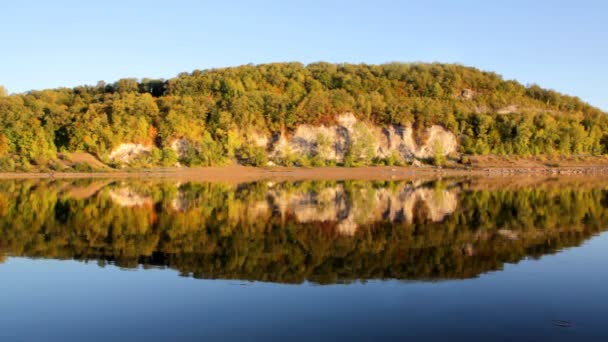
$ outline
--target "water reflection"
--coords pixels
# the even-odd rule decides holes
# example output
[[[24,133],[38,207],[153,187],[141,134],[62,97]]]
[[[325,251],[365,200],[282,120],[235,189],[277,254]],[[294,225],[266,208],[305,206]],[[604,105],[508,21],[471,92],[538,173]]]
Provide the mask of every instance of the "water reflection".
[[[608,183],[582,187],[580,183],[545,182],[516,186],[473,180],[452,179],[432,181],[341,182],[323,181],[289,183],[260,182],[237,185],[191,182],[103,180],[16,180],[0,182],[0,248],[2,255],[96,261],[102,266],[109,263],[125,267],[168,267],[179,270],[182,275],[203,278],[238,279],[298,283],[308,280],[322,284],[372,279],[433,280],[474,277],[484,272],[501,269],[505,263],[555,252],[565,247],[576,246],[605,229],[608,221]]]

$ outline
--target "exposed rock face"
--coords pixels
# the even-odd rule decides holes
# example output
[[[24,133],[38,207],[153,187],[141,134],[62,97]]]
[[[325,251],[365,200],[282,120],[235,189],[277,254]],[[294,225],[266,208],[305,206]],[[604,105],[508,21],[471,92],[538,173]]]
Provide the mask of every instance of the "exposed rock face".
[[[384,159],[394,155],[404,160],[410,160],[414,158],[432,158],[437,151],[446,155],[456,151],[458,146],[456,136],[444,128],[436,125],[423,130],[420,135],[424,137],[424,141],[417,143],[414,137],[414,131],[411,125],[406,126],[394,125],[382,127],[359,121],[352,113],[346,113],[337,117],[335,125],[325,126],[300,125],[290,134],[283,132],[277,132],[269,136],[259,132],[251,132],[247,134],[244,140],[246,144],[267,148],[269,160],[276,162],[289,155],[304,156],[310,157],[317,156],[326,161],[342,163],[349,152],[355,159],[371,162],[373,158]],[[173,140],[171,146],[179,156],[183,156],[190,145],[189,141],[184,138]],[[127,145],[133,150],[137,150],[132,144],[122,144],[122,150],[127,150]],[[126,154],[117,151],[116,154],[122,156]],[[128,155],[121,158],[128,159]]]
[[[476,93],[474,90],[470,89],[463,89],[457,97],[463,99],[471,100],[474,96],[475,98]]]
[[[428,137],[425,143],[418,146],[415,153],[414,153],[416,157],[421,158],[428,158],[433,156],[435,152],[436,148],[440,148],[444,155],[446,155],[456,151],[457,149],[457,141],[455,135],[440,126],[434,125],[427,130],[428,134]]]
[[[379,150],[381,156],[388,156],[393,151],[406,158],[410,158],[416,155],[416,144],[413,138],[413,130],[411,126],[390,126],[383,129],[381,133],[385,138],[386,140],[381,143]]]
[[[128,143],[123,143],[116,148],[110,153],[109,158],[110,160],[124,163],[128,163],[137,157],[143,154],[151,152],[152,148],[153,147],[140,144]]]
[[[270,139],[266,136],[262,134],[255,132],[254,132],[249,135],[248,136],[248,141],[252,143],[254,145],[258,147],[266,147],[269,143]]]
[[[171,142],[170,147],[176,152],[179,157],[184,156],[187,152],[190,146],[190,143],[188,139],[184,138],[178,138]]]
[[[515,113],[519,110],[519,106],[517,105],[509,105],[498,110],[497,113],[500,114],[508,114]]]
[[[290,152],[311,156],[315,154],[326,160],[331,160],[339,162],[343,161],[348,149],[359,144],[360,146],[355,157],[361,157],[369,152],[370,157],[385,158],[394,153],[405,159],[415,158],[428,158],[433,156],[439,147],[444,155],[457,151],[457,140],[455,136],[444,128],[436,125],[426,129],[423,135],[427,137],[423,143],[417,144],[414,138],[412,126],[402,126],[394,125],[386,127],[379,127],[358,121],[352,113],[342,114],[337,119],[337,125],[329,126],[320,126],[300,125],[290,138],[282,133],[272,147],[272,156],[278,156]]]

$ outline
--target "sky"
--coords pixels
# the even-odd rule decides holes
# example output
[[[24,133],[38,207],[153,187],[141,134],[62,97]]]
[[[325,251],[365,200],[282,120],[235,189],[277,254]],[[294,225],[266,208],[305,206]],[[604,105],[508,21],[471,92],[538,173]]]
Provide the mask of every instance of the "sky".
[[[524,84],[537,83],[543,87],[576,96],[597,107],[608,110],[608,1],[579,0],[575,1],[546,0],[472,1],[462,0],[388,1],[384,0],[362,1],[303,0],[295,1],[182,1],[178,0],[118,1],[24,1],[0,1],[0,84],[12,92],[96,83],[100,80],[112,82],[125,77],[171,78],[181,72],[254,63],[297,61],[307,63],[320,61],[358,63],[413,62],[434,62],[457,63],[497,72],[507,79],[515,79]]]

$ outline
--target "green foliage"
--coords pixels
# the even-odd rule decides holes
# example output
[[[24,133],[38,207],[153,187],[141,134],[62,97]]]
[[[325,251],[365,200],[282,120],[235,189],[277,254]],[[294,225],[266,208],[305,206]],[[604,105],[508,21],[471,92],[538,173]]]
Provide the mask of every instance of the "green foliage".
[[[224,146],[225,154],[228,159],[233,159],[236,155],[236,151],[240,149],[243,144],[242,140],[239,135],[237,131],[233,129],[229,129],[226,135]]]
[[[162,149],[162,153],[161,160],[163,166],[174,166],[178,161],[178,155],[176,151],[172,148],[170,147],[166,147]]]
[[[354,127],[352,136],[349,137],[347,149],[344,162],[344,165],[349,167],[354,166],[367,165],[371,164],[373,158],[375,153],[374,148],[374,138],[370,129],[363,123],[357,122]]]
[[[246,164],[253,166],[261,167],[262,166],[266,166],[268,162],[267,153],[264,148],[259,146],[248,145],[241,148],[239,155],[240,159]]]
[[[188,145],[184,154],[179,160],[188,166],[205,166],[220,165],[225,163],[225,160],[221,144],[213,139],[212,138],[209,132],[204,132],[203,136],[197,141],[193,142]]]
[[[405,164],[405,162],[402,157],[398,152],[393,150],[390,154],[385,160],[385,164],[389,166],[401,166]]]
[[[310,166],[317,167],[327,166],[326,165],[326,161],[318,154],[316,154],[312,156],[309,161],[310,162]]]
[[[76,163],[73,167],[73,169],[77,172],[91,172],[95,171],[93,167],[87,163],[81,162],[80,163]]]
[[[167,81],[123,79],[113,84],[46,90],[10,95],[0,89],[0,151],[0,155],[19,155],[18,164],[43,165],[56,157],[56,152],[89,152],[101,159],[122,143],[134,143],[164,147],[181,138],[191,141],[193,146],[184,159],[188,165],[217,165],[236,158],[248,133],[257,132],[268,135],[291,131],[301,124],[334,124],[336,115],[351,111],[362,122],[379,125],[410,124],[419,132],[432,125],[442,125],[459,137],[460,152],[475,154],[528,155],[553,154],[608,154],[608,118],[606,114],[574,97],[566,96],[534,85],[527,87],[493,73],[453,64],[414,64],[392,63],[380,65],[315,63],[305,66],[299,63],[275,63],[208,70],[185,73]],[[345,164],[360,165],[372,163],[368,133],[360,126],[356,133],[363,141],[354,140]],[[304,156],[314,166],[326,163],[323,143],[318,143],[316,155]],[[163,156],[153,160],[165,164]],[[299,162],[286,158],[286,164]]]
[[[11,157],[0,157],[0,170],[8,172],[16,171],[17,164],[16,164],[14,159]]]
[[[282,165],[287,166],[297,166],[299,157],[297,153],[296,152],[291,150],[290,146],[286,146],[281,152],[279,157],[277,161]]]
[[[441,141],[437,140],[434,146],[433,155],[433,164],[437,166],[442,166],[446,163],[446,159],[443,147]]]
[[[311,166],[317,167],[326,166],[328,162],[328,158],[332,153],[332,143],[330,138],[322,133],[318,133],[315,140],[315,145],[311,155],[308,161]]]
[[[0,135],[0,157],[6,156],[9,153],[10,149],[9,142],[6,136],[2,135]]]

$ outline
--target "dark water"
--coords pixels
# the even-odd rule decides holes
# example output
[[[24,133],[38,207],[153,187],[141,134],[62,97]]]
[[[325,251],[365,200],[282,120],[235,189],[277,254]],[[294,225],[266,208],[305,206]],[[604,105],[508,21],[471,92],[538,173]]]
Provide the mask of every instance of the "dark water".
[[[32,180],[0,181],[0,305],[0,339],[5,340],[166,340],[233,339],[367,339],[382,338],[428,340],[608,340],[608,233],[608,181],[584,179],[576,180],[498,179],[448,179],[432,181],[255,183],[236,185],[170,181],[78,180],[66,181]]]

